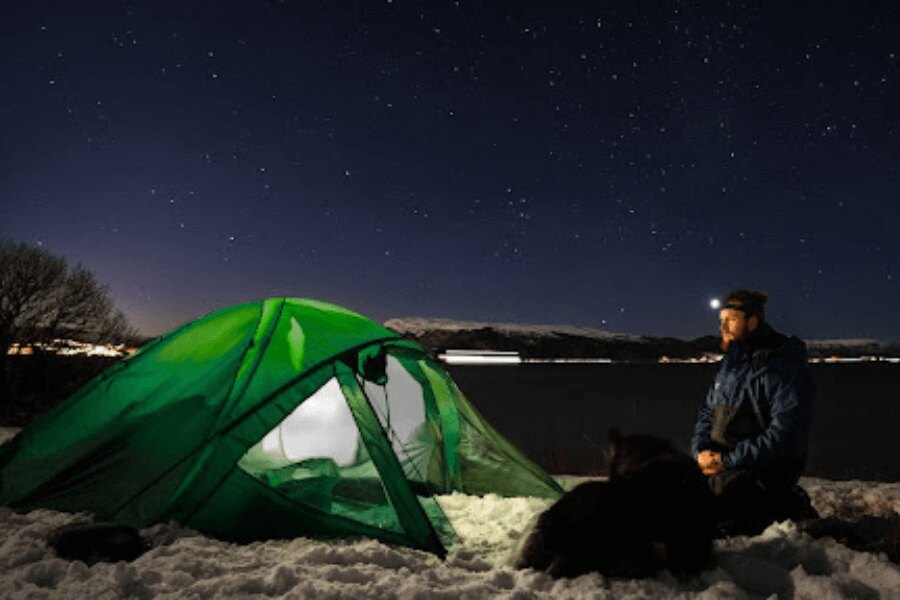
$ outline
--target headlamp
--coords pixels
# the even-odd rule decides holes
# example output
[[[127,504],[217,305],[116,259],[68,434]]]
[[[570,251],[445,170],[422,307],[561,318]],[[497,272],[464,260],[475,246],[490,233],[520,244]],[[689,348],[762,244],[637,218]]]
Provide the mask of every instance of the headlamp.
[[[728,309],[741,311],[747,315],[755,314],[754,307],[751,305],[746,305],[730,301],[723,304],[721,300],[717,298],[710,300],[710,307],[714,310],[724,310]]]

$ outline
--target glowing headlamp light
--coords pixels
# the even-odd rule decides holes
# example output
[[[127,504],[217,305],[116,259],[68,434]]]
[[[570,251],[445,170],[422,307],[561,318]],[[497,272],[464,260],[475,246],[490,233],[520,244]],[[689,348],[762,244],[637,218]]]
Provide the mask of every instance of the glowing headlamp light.
[[[732,302],[724,303],[718,298],[710,299],[710,307],[714,310],[723,310],[728,309],[741,311],[746,314],[752,314],[751,307],[742,305],[742,304]]]

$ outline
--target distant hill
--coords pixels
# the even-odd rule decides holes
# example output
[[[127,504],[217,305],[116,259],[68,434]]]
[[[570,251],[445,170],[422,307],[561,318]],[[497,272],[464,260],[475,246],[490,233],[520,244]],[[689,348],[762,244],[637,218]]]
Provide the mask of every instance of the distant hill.
[[[454,349],[516,351],[524,358],[606,358],[619,361],[657,361],[663,357],[678,359],[692,359],[721,353],[718,336],[705,336],[691,340],[623,334],[593,328],[562,325],[538,325],[474,322],[432,318],[395,318],[384,322],[385,326],[435,351]],[[830,357],[855,358],[866,356],[900,357],[900,344],[893,344],[867,339],[833,340],[807,340],[810,358],[826,358]]]

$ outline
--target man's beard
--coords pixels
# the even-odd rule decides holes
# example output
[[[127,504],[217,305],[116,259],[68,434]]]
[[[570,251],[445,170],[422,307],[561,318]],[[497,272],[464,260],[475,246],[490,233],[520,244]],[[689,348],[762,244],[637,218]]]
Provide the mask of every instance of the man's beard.
[[[720,345],[722,351],[726,353],[731,345],[737,342],[743,341],[747,337],[742,335],[743,336],[736,336],[729,339],[722,338]]]
[[[751,334],[745,331],[736,335],[734,335],[729,339],[727,340],[723,337],[721,341],[720,346],[723,352],[726,352],[731,345],[737,342],[743,342],[750,338]]]

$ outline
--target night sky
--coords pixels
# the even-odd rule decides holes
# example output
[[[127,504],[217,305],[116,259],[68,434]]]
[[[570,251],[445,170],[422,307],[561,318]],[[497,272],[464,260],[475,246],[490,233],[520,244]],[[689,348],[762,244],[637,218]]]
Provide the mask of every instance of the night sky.
[[[779,329],[808,338],[865,337],[900,340],[900,5],[895,2],[618,2],[500,2],[324,1],[158,2],[7,2],[0,25],[0,236],[35,243],[93,271],[137,327],[150,336],[232,303],[282,295],[316,298],[340,304],[379,320],[400,316],[587,325],[619,332],[687,337],[716,333],[718,320],[708,300],[737,286],[769,291],[769,318]]]

